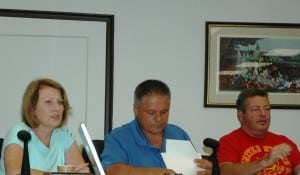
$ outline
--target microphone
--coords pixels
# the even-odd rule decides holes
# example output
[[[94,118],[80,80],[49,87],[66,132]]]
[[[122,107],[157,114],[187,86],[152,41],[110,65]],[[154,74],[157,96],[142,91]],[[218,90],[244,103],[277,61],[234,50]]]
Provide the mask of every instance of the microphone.
[[[24,142],[23,155],[22,166],[21,171],[21,175],[30,175],[30,164],[29,159],[28,146],[28,142],[31,138],[31,136],[29,132],[25,130],[20,130],[22,131],[19,131],[17,135],[19,139],[20,139]]]
[[[212,160],[212,164],[213,168],[212,171],[212,175],[220,175],[219,162],[218,163],[217,149],[219,146],[219,142],[217,140],[210,138],[206,138],[203,140],[203,144],[208,147],[212,148],[213,151],[211,156]]]
[[[219,142],[217,140],[210,138],[206,138],[205,140],[204,138],[203,144],[208,147],[215,149],[219,147]]]

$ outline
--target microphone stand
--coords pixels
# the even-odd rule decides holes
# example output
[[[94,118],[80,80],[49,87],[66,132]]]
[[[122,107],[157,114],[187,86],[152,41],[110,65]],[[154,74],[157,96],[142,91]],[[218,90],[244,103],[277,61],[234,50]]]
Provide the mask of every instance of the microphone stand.
[[[220,175],[219,164],[217,154],[217,149],[215,148],[213,148],[212,159],[213,168],[212,171],[212,175]]]
[[[213,166],[212,169],[212,175],[220,175],[219,162],[218,163],[217,149],[219,146],[219,142],[215,140],[210,138],[205,138],[203,142],[205,146],[212,148],[212,152],[213,151],[211,156],[212,166]]]
[[[21,171],[21,175],[30,175],[30,165],[28,149],[28,142],[31,138],[31,136],[29,132],[24,130],[22,130],[18,132],[18,138],[20,139],[24,142],[23,155],[22,166]]]

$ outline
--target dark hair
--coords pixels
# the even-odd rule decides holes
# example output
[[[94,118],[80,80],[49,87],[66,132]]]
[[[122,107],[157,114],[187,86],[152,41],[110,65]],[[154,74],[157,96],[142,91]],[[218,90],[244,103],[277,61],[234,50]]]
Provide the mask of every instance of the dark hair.
[[[245,112],[246,110],[246,102],[247,98],[256,96],[267,97],[268,99],[268,95],[267,91],[261,89],[257,89],[256,88],[252,89],[246,89],[242,90],[240,94],[239,94],[237,99],[236,102],[237,109],[242,111]]]
[[[146,95],[157,94],[161,95],[165,95],[171,98],[171,93],[169,87],[163,82],[159,80],[150,79],[144,81],[137,86],[134,93],[134,103],[137,104],[141,104],[142,102],[142,98]]]
[[[70,107],[66,92],[64,88],[61,84],[56,81],[49,79],[44,78],[46,79],[36,79],[30,82],[26,89],[24,93],[22,102],[21,111],[22,121],[26,123],[29,126],[33,128],[37,127],[40,124],[37,120],[34,114],[34,110],[36,107],[39,97],[39,90],[45,87],[51,87],[59,90],[63,99],[64,113],[63,111],[62,121],[61,125],[59,127],[63,125],[67,122],[68,117],[71,107]]]

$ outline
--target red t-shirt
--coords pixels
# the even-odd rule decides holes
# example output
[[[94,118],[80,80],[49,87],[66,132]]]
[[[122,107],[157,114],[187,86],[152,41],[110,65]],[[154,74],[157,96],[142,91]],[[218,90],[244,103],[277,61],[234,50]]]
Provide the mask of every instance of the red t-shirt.
[[[297,145],[288,138],[282,135],[278,135],[271,132],[267,132],[266,136],[263,138],[256,138],[252,137],[247,134],[240,128],[239,128],[224,136],[220,138],[220,146],[218,150],[218,157],[219,163],[226,162],[241,163],[245,163],[261,159],[269,153],[273,146],[283,143],[286,143],[291,146],[292,150],[291,154],[286,159],[277,161],[277,162],[261,171],[258,175],[288,175],[292,174],[292,168],[299,164],[300,164],[300,153],[297,147]]]

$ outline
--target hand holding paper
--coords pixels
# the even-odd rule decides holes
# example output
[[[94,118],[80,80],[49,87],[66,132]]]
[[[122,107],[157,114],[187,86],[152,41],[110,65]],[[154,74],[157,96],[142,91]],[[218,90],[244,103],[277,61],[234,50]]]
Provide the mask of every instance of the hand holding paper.
[[[205,169],[197,167],[196,166],[194,162],[194,159],[198,157],[198,154],[191,142],[187,140],[179,140],[167,139],[166,142],[166,152],[161,154],[167,167],[174,170],[175,171],[184,175],[195,175],[197,171],[206,171]]]

